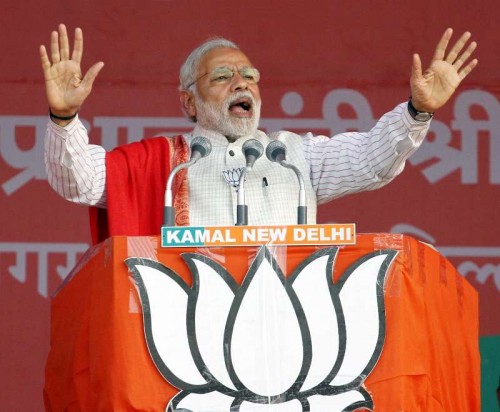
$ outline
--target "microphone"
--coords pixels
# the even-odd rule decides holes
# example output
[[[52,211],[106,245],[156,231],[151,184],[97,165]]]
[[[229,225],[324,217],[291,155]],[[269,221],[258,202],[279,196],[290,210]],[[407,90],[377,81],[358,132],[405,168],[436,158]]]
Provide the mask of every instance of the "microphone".
[[[244,225],[248,225],[248,207],[245,203],[245,199],[244,184],[247,172],[251,171],[256,160],[261,157],[264,151],[263,145],[257,139],[248,139],[242,146],[242,151],[246,160],[246,166],[243,170],[240,176],[237,197],[237,217],[236,224],[237,226]]]
[[[200,159],[206,157],[211,153],[212,147],[210,141],[206,138],[202,136],[196,136],[192,141],[190,146],[191,150],[191,156],[190,161],[193,161],[192,165],[193,164]]]
[[[212,146],[210,142],[207,138],[200,136],[196,136],[190,144],[191,154],[189,161],[177,165],[171,172],[168,178],[166,186],[164,206],[164,226],[175,226],[175,209],[172,205],[173,203],[172,186],[175,175],[181,170],[189,167],[195,164],[198,160],[207,156],[211,153]]]
[[[299,184],[299,202],[297,220],[299,224],[307,224],[307,211],[304,179],[299,169],[286,161],[286,147],[284,143],[278,140],[274,140],[266,147],[266,156],[270,161],[279,163],[283,167],[293,170],[297,177]]]
[[[242,151],[245,157],[246,161],[246,170],[251,171],[254,164],[257,159],[261,157],[264,151],[263,145],[259,141],[255,139],[248,139],[242,146]]]

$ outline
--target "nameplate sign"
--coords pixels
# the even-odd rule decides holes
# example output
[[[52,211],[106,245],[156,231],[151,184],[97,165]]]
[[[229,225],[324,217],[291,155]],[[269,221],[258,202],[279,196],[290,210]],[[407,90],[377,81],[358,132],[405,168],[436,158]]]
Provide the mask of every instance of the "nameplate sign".
[[[320,224],[314,225],[272,226],[242,226],[184,227],[162,227],[161,234],[161,247],[188,247],[241,246],[255,246],[267,244],[274,245],[354,245],[356,241],[355,224]]]

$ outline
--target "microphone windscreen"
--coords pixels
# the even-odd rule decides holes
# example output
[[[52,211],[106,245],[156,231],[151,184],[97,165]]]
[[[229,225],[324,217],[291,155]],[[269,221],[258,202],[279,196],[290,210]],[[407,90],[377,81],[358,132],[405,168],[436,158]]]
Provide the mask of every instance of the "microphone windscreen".
[[[286,159],[286,147],[284,143],[278,140],[272,140],[274,141],[270,142],[266,149],[266,155],[269,160],[273,162],[279,162]]]
[[[256,159],[260,158],[262,155],[264,151],[263,145],[257,140],[255,139],[249,139],[243,144],[242,149],[243,153],[245,157],[252,156]]]
[[[192,153],[197,152],[200,154],[201,158],[205,157],[209,155],[212,149],[212,146],[210,141],[206,138],[202,136],[196,136],[192,141],[190,147],[191,147],[191,151]]]

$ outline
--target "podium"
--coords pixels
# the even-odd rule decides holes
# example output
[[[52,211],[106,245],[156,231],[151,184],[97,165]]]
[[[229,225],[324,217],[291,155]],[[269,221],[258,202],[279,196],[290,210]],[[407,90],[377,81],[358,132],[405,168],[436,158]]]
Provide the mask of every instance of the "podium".
[[[333,399],[338,410],[413,411],[480,411],[480,366],[478,338],[478,294],[446,259],[433,248],[408,236],[391,234],[360,234],[354,246],[327,247],[322,246],[211,247],[207,248],[160,248],[160,237],[113,237],[90,249],[56,292],[52,300],[51,347],[46,366],[45,405],[47,411],[150,411],[187,410],[296,411],[305,410],[334,411]],[[176,303],[174,297],[161,299],[163,289],[148,280],[149,270],[158,271],[169,274],[173,285],[186,296],[186,303]],[[206,290],[204,269],[223,281],[220,288],[229,291],[203,302],[215,293]],[[184,356],[194,371],[184,373],[175,362]],[[211,344],[202,336],[217,328],[221,330]],[[370,276],[372,284],[365,292],[361,283]],[[222,323],[214,313],[227,311]],[[371,276],[360,270],[371,265]],[[207,354],[211,351],[216,353],[212,362]],[[176,352],[171,357],[168,352],[172,346]],[[267,272],[274,272],[267,281]]]

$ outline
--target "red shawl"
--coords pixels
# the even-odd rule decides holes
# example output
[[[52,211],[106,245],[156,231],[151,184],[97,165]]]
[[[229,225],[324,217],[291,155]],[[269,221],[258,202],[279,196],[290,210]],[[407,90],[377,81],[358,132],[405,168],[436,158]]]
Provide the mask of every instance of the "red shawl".
[[[175,166],[188,158],[189,149],[181,135],[174,138],[156,137],[118,147],[106,154],[106,181],[107,209],[90,208],[90,218],[92,239],[94,244],[98,243],[110,236],[124,235],[131,236],[144,236],[159,235],[163,223],[164,197],[167,180],[170,172]],[[185,171],[177,174],[173,184],[174,202],[176,209],[176,225],[188,225],[187,180]]]

